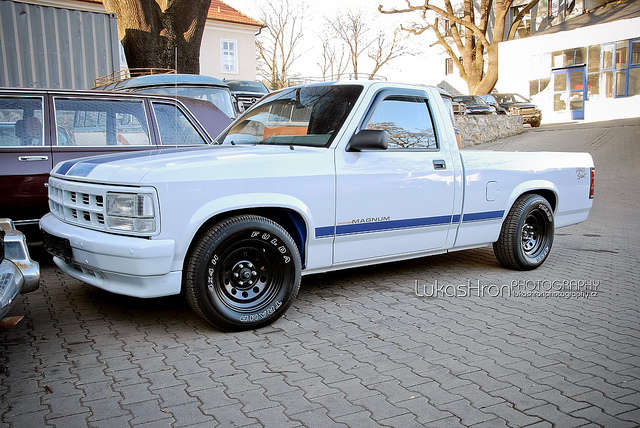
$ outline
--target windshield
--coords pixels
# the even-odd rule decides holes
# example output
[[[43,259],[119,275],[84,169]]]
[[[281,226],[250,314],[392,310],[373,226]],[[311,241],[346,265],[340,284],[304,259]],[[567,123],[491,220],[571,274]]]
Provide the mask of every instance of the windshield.
[[[270,92],[263,83],[255,81],[225,81],[229,86],[232,91],[243,92],[251,92],[262,93],[266,94]]]
[[[478,96],[455,96],[457,97],[453,97],[453,100],[457,102],[461,102],[469,106],[479,105],[483,106],[486,105],[485,101],[481,98]]]
[[[357,85],[319,85],[306,87],[285,89],[269,96],[238,119],[229,130],[219,136],[217,140],[217,144],[252,144],[293,145],[319,147],[328,147],[348,116],[364,87]]]
[[[152,94],[171,95],[183,96],[208,101],[212,103],[219,109],[231,118],[235,117],[234,107],[233,106],[230,93],[226,88],[197,86],[170,86],[166,87],[150,87],[133,90],[136,92],[148,93]]]
[[[501,104],[504,103],[504,104],[523,103],[527,103],[530,101],[528,100],[522,96],[517,94],[498,94],[496,96]]]

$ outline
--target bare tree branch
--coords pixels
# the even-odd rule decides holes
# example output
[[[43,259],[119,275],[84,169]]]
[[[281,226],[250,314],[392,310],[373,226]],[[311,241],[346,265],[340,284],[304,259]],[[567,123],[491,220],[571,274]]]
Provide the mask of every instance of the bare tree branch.
[[[358,80],[358,68],[360,56],[373,44],[375,40],[367,40],[366,36],[369,31],[369,26],[361,13],[349,10],[346,14],[342,13],[332,18],[327,18],[325,21],[328,25],[336,33],[336,37],[340,39],[346,44],[349,49],[350,54],[349,58],[353,69],[355,79]]]
[[[261,76],[270,82],[271,89],[278,89],[286,86],[288,80],[291,76],[291,69],[293,64],[300,56],[297,49],[303,34],[303,26],[305,18],[306,6],[302,4],[291,5],[289,0],[283,0],[277,4],[271,0],[260,8],[260,19],[267,26],[262,35],[256,40],[257,53],[261,68]]]
[[[540,0],[532,0],[518,13],[513,22],[506,23],[509,12],[514,0],[463,0],[462,11],[455,11],[450,0],[443,0],[444,7],[431,4],[429,0],[423,0],[424,4],[413,6],[410,0],[405,0],[407,6],[399,9],[393,8],[386,10],[380,4],[378,12],[385,14],[417,13],[425,23],[400,28],[414,35],[419,35],[428,30],[433,30],[437,40],[437,44],[443,47],[458,69],[461,77],[466,81],[470,94],[482,94],[490,92],[496,84],[498,76],[498,42],[514,39],[518,25]],[[443,34],[440,29],[440,18],[450,23],[450,34]],[[431,12],[436,15],[435,22],[431,24],[426,13]],[[488,35],[490,19],[493,13],[492,34]],[[506,28],[510,31],[505,35]]]
[[[408,53],[406,46],[402,42],[399,30],[395,30],[392,39],[389,41],[386,34],[383,32],[379,32],[374,44],[368,52],[368,57],[374,61],[374,67],[368,78],[372,79],[380,69],[383,66],[392,60]]]

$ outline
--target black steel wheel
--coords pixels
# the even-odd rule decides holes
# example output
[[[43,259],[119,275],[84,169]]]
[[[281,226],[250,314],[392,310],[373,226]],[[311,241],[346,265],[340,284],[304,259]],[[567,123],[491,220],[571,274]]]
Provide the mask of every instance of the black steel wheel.
[[[507,268],[519,270],[530,270],[539,267],[546,259],[551,249],[554,236],[554,223],[553,212],[547,200],[541,196],[533,194],[521,196],[515,203],[504,221],[498,241],[493,244],[494,252],[499,262]]]
[[[289,234],[280,225],[266,218],[253,215],[244,215],[227,219],[209,229],[200,239],[189,254],[184,275],[184,283],[187,300],[193,309],[210,323],[223,330],[243,330],[257,328],[270,324],[284,314],[297,294],[300,285],[301,263],[298,248]]]

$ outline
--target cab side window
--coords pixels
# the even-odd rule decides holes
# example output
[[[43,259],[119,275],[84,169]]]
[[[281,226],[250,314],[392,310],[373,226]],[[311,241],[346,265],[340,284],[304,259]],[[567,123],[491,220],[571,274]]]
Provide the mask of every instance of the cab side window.
[[[43,102],[42,98],[32,97],[0,97],[0,147],[33,146],[44,146],[43,131],[43,119],[42,106]]]
[[[151,141],[143,101],[115,100],[66,99],[56,98],[55,103],[55,116],[58,139],[57,146],[118,146],[133,146],[150,145]]]
[[[389,138],[389,149],[438,149],[438,145],[433,124],[428,106],[427,100],[418,97],[398,96],[390,96],[380,102],[366,124],[365,129],[387,130]]]

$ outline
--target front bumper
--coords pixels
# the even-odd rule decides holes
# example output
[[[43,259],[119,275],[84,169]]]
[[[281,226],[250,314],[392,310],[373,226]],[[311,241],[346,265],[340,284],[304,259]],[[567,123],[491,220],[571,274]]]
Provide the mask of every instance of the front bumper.
[[[66,260],[54,251],[54,261],[63,271],[71,276],[87,283],[114,293],[137,297],[150,298],[178,294],[181,287],[181,271],[171,271],[175,253],[175,242],[171,240],[156,240],[118,235],[87,229],[65,223],[51,214],[47,214],[40,221],[41,229],[58,240],[67,240],[71,250],[70,258]]]
[[[32,292],[39,288],[40,276],[40,270],[39,263],[31,259],[28,249],[25,235],[21,232],[15,229],[14,222],[10,219],[4,218],[0,218],[0,229],[4,230],[5,234],[4,239],[4,245],[5,257],[13,262],[19,269],[24,279],[24,284],[21,291],[22,294]]]

